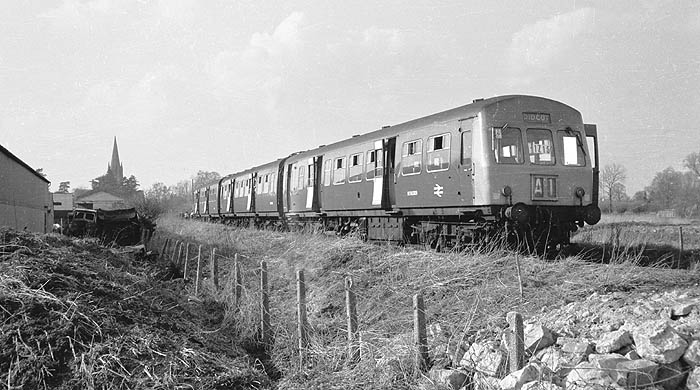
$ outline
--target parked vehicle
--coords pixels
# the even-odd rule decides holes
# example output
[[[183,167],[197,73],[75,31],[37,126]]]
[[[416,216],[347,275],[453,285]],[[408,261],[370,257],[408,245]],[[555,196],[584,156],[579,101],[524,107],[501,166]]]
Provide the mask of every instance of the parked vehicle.
[[[86,236],[97,237],[104,243],[110,245],[134,245],[139,243],[142,238],[142,229],[153,229],[153,224],[144,220],[140,219],[136,209],[132,208],[127,209],[109,210],[75,209],[69,216],[69,224],[66,234],[73,236]]]

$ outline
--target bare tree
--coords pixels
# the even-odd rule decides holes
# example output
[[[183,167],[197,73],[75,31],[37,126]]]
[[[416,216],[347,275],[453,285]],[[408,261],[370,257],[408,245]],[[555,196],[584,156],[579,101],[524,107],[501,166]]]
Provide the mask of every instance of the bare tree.
[[[614,164],[604,166],[600,174],[600,183],[603,194],[607,197],[609,204],[609,209],[612,213],[613,207],[613,200],[623,200],[626,196],[626,188],[623,182],[626,180],[626,170],[624,166],[613,163]]]
[[[694,152],[690,154],[685,158],[684,163],[685,167],[689,169],[698,177],[700,177],[700,153],[696,152]]]

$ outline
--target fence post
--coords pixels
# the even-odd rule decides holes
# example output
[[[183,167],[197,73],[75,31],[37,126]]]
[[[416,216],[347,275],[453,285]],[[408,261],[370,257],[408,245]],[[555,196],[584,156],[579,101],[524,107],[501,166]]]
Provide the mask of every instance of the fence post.
[[[183,242],[182,241],[178,247],[178,252],[175,264],[177,266],[179,266],[181,262],[182,254],[183,250],[183,246],[185,246],[185,243]]]
[[[179,240],[176,240],[173,249],[172,253],[170,257],[170,262],[174,264],[175,262],[175,258],[180,242]]]
[[[263,345],[266,350],[271,345],[270,323],[269,298],[268,293],[268,275],[267,264],[265,261],[261,261],[260,266],[260,276],[261,302],[261,337]]]
[[[305,285],[304,270],[301,269],[297,271],[296,279],[297,283],[297,313],[298,325],[297,329],[298,337],[298,342],[300,365],[300,369],[303,369],[306,361],[306,351],[308,346],[307,327],[306,298],[306,290]]]
[[[360,348],[358,338],[358,325],[356,305],[356,298],[353,287],[353,279],[349,276],[345,278],[346,302],[347,326],[348,348],[348,364],[352,365],[358,362],[360,357]]]
[[[682,226],[679,226],[679,248],[678,263],[678,267],[680,268],[683,256],[684,246],[683,230]]]
[[[140,241],[141,243],[144,247],[144,252],[147,252],[147,239],[146,234],[147,236],[147,230],[142,227],[140,231]]]
[[[416,374],[419,375],[423,372],[427,371],[429,358],[428,353],[427,336],[425,316],[425,309],[424,300],[421,294],[415,294],[413,297],[414,325],[414,340],[416,347],[415,361],[417,370]]]
[[[158,255],[159,260],[162,260],[163,257],[165,252],[166,252],[170,239],[168,238],[166,238],[163,244],[160,252],[159,253],[159,257]]]
[[[201,274],[202,271],[201,266],[202,261],[201,256],[201,252],[202,246],[200,245],[199,244],[198,249],[197,264],[195,282],[195,295],[197,295],[199,291],[200,286]]]
[[[185,248],[185,256],[183,268],[183,280],[186,281],[188,280],[188,270],[189,257],[190,249],[189,250],[190,244],[191,243],[187,242]]]
[[[523,319],[521,314],[517,312],[508,312],[506,317],[510,330],[509,337],[507,341],[508,345],[507,347],[509,356],[509,371],[512,372],[519,370],[524,366],[525,359],[524,342],[524,336]]]
[[[215,290],[218,290],[219,285],[218,276],[218,260],[216,256],[216,248],[213,248],[211,252],[210,272],[214,287]]]
[[[516,250],[515,258],[516,268],[519,287],[520,298],[523,299],[524,297],[523,284],[522,279],[521,268],[520,263],[519,254]]]
[[[239,307],[241,298],[242,288],[242,280],[240,268],[238,261],[238,254],[234,254],[234,287],[235,307]]]
[[[154,231],[149,229],[148,231],[147,229],[147,240],[146,249],[150,248],[151,247],[151,243],[153,239]]]

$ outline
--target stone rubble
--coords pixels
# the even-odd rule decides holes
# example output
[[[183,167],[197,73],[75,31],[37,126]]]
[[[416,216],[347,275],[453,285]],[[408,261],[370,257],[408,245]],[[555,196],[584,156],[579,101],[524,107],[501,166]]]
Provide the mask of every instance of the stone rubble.
[[[437,368],[450,373],[430,373],[438,388],[485,390],[532,390],[537,389],[554,390],[633,389],[668,390],[677,389],[700,390],[700,291],[692,295],[673,292],[636,294],[633,302],[622,293],[594,294],[582,302],[573,302],[561,308],[548,311],[526,321],[524,332],[526,356],[525,366],[518,370],[508,367],[507,341],[511,331],[507,328],[499,340],[477,340],[467,347],[450,346],[452,369]],[[461,387],[455,387],[460,380],[465,384]],[[456,352],[463,353],[462,357],[452,355]]]

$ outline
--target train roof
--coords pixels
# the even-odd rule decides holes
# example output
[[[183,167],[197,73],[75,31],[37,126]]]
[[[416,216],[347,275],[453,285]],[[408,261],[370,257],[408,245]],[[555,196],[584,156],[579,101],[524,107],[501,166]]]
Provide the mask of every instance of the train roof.
[[[267,168],[280,166],[278,165],[283,159],[280,158],[274,161],[263,164],[241,171],[229,174],[221,178],[220,181],[223,181],[237,176],[244,175],[259,171]],[[214,184],[216,183],[211,183]]]
[[[323,153],[357,143],[368,142],[380,139],[389,138],[408,128],[419,127],[435,123],[439,123],[457,119],[465,119],[481,111],[486,107],[509,100],[522,98],[546,100],[560,104],[570,109],[577,111],[572,107],[555,100],[537,96],[529,95],[502,95],[489,98],[481,99],[475,99],[471,103],[447,110],[394,125],[384,127],[380,129],[359,135],[355,135],[350,138],[344,139],[327,145],[323,145],[316,148],[303,151],[296,152],[289,155],[284,159],[302,160],[305,158],[313,157]],[[278,165],[282,159],[277,159],[276,161],[264,164],[238,172],[226,175],[220,181],[233,177],[255,172],[271,165]],[[202,187],[203,188],[219,183],[219,180]]]
[[[465,119],[481,111],[488,106],[509,100],[521,98],[546,100],[560,104],[574,110],[575,109],[563,103],[547,98],[529,95],[503,95],[484,99],[476,99],[471,103],[444,111],[408,121],[400,123],[396,125],[386,126],[378,130],[359,135],[316,148],[295,153],[289,156],[290,159],[296,157],[302,159],[357,143],[368,142],[380,139],[389,138],[409,128],[420,127],[435,123],[439,123],[457,119]]]

